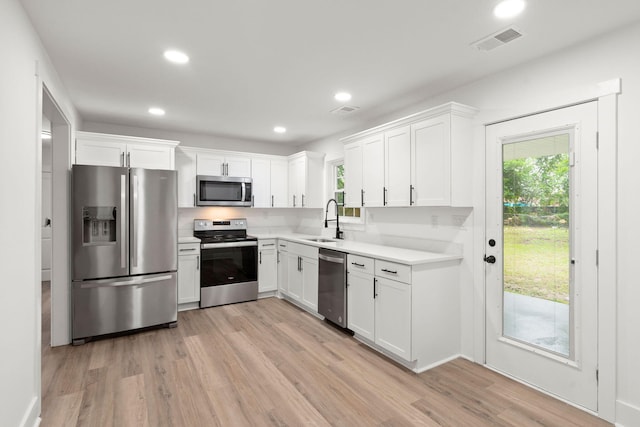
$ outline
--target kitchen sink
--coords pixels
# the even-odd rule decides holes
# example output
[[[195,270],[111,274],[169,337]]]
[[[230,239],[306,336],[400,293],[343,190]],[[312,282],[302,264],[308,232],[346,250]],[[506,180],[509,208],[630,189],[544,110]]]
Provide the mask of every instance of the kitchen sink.
[[[324,238],[308,238],[304,240],[321,243],[336,243],[336,240]]]

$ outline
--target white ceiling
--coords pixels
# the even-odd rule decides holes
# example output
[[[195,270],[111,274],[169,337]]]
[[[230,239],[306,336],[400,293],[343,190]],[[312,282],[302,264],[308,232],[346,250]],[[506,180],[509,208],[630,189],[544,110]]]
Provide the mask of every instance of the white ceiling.
[[[640,0],[530,0],[522,16],[504,22],[492,16],[493,0],[88,0],[21,0],[83,120],[202,133],[297,145],[370,123],[376,118],[494,72],[580,42],[640,20]],[[480,52],[469,44],[511,25],[515,26],[525,36],[489,52]],[[341,89],[353,93],[351,104],[361,109],[344,117],[328,113],[340,105],[332,96]],[[185,51],[192,60],[181,67],[167,62],[161,54],[169,47]],[[151,117],[146,111],[151,105],[165,108],[165,117]],[[272,132],[274,125],[285,125],[289,131],[282,136]]]

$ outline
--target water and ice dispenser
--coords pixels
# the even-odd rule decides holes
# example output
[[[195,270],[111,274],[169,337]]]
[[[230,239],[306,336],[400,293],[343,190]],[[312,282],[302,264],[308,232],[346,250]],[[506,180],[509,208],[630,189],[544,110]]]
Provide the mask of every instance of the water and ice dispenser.
[[[114,206],[100,206],[98,207],[93,206],[89,207],[83,207],[83,245],[93,245],[116,244],[116,218],[117,208]]]

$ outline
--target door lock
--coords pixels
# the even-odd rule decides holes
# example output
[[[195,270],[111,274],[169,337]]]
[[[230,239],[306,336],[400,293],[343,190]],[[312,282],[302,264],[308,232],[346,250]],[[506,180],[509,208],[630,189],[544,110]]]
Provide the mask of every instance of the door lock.
[[[484,257],[484,261],[490,264],[494,264],[496,261],[496,257],[492,255],[488,256],[485,255]]]

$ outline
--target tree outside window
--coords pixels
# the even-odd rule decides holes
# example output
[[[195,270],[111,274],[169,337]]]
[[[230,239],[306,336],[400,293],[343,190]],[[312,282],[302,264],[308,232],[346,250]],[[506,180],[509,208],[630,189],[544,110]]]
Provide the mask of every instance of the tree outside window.
[[[345,167],[343,162],[340,163],[335,164],[333,168],[333,178],[332,180],[334,197],[338,203],[338,212],[340,216],[348,217],[359,218],[361,214],[361,208],[344,207]]]

